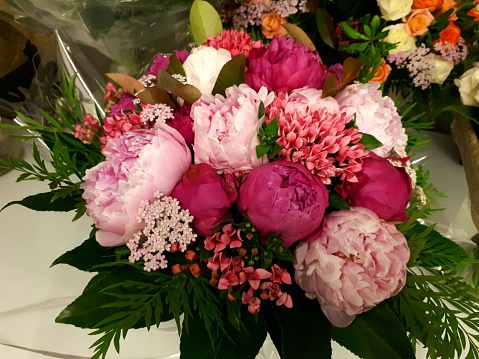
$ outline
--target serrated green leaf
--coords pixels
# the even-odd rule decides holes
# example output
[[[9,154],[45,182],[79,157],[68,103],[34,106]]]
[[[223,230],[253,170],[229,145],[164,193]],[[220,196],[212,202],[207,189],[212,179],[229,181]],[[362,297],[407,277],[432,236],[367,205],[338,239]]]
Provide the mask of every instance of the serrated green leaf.
[[[412,345],[402,324],[387,304],[383,302],[369,311],[357,316],[355,320],[347,327],[343,328],[331,327],[331,335],[334,340],[361,358],[376,359],[381,359],[385,358],[394,359],[415,359],[415,354]]]
[[[209,34],[213,37],[222,32],[223,29],[221,20],[219,15],[213,6],[206,1],[200,0],[195,0],[192,5],[190,12],[190,29],[194,42],[199,46],[206,42]]]
[[[376,148],[381,147],[383,144],[372,135],[366,133],[362,133],[361,132],[362,136],[359,142],[360,143],[364,145],[366,150],[372,150]]]
[[[211,94],[218,94],[225,95],[225,90],[230,87],[235,85],[239,85],[245,82],[245,64],[246,62],[244,54],[239,55],[234,57],[225,64],[222,68],[219,74]]]
[[[56,191],[50,191],[52,192],[41,193],[29,196],[24,198],[23,200],[10,202],[3,207],[0,211],[2,211],[6,208],[12,205],[16,204],[21,205],[30,209],[38,211],[50,211],[67,212],[75,209],[77,201],[71,197],[59,198],[52,202],[52,200],[56,193]]]

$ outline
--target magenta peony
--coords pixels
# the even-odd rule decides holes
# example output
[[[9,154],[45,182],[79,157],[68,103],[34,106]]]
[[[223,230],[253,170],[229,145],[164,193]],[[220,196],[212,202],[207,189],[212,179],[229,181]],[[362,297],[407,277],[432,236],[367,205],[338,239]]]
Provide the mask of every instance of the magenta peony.
[[[326,65],[322,64],[318,54],[310,50],[305,46],[286,36],[275,36],[269,45],[255,49],[251,49],[249,55],[248,70],[246,74],[246,84],[257,90],[263,86],[267,87],[269,91],[279,91],[288,92],[292,90],[305,87],[316,88],[322,88],[325,80],[330,74]]]
[[[216,49],[224,48],[230,52],[232,57],[238,56],[240,54],[244,54],[247,59],[249,55],[250,50],[254,48],[258,48],[262,47],[262,40],[254,41],[250,34],[246,33],[244,30],[238,31],[234,29],[229,30],[225,30],[213,38],[210,34],[208,37],[208,39],[204,45],[212,47]]]
[[[191,115],[194,121],[193,128],[195,134],[194,143],[195,163],[208,163],[216,170],[226,172],[246,172],[262,165],[268,161],[266,156],[258,158],[256,154],[256,146],[259,145],[258,131],[264,120],[258,118],[260,103],[263,102],[265,106],[269,105],[274,98],[274,94],[269,92],[263,87],[258,93],[246,85],[242,84],[238,86],[234,86],[226,89],[226,98],[220,95],[211,96],[204,96],[192,105]]]
[[[125,111],[134,111],[136,110],[136,106],[133,101],[134,100],[134,96],[127,92],[122,92],[120,100],[111,107],[111,112],[108,114],[111,116],[121,116],[124,110]]]
[[[354,118],[340,111],[337,101],[333,98],[329,97],[322,99],[322,90],[307,89],[293,90],[290,94],[279,92],[271,105],[267,107],[267,123],[278,117],[279,126],[277,143],[283,148],[279,154],[279,158],[294,162],[301,163],[313,174],[319,177],[326,184],[331,184],[331,177],[338,177],[343,180],[356,181],[355,173],[361,171],[362,161],[369,153],[363,149],[365,145],[358,143],[362,136],[357,129],[347,126]]]
[[[275,161],[255,169],[247,175],[240,188],[237,206],[241,213],[250,219],[263,236],[279,233],[286,246],[290,246],[297,241],[315,234],[319,231],[322,224],[325,211],[328,205],[328,192],[325,185],[316,177],[310,174],[303,165],[287,161]]]
[[[194,142],[193,121],[190,115],[191,109],[191,105],[186,102],[184,102],[183,106],[176,106],[174,110],[174,115],[173,119],[168,119],[166,122],[168,125],[176,129],[184,138],[187,144],[187,145],[191,146]]]
[[[126,132],[121,136],[109,140],[104,149],[105,161],[86,171],[82,187],[84,191],[83,196],[87,204],[87,214],[92,217],[98,230],[95,237],[102,246],[116,246],[124,244],[131,238],[135,232],[142,229],[142,224],[137,221],[138,211],[142,201],[155,199],[155,191],[168,196],[189,167],[191,162],[191,154],[182,137],[177,131],[166,125],[161,125],[159,129],[143,130]]]
[[[196,165],[192,165],[183,178],[176,186],[173,190],[171,196],[179,200],[181,207],[189,210],[194,219],[193,224],[196,233],[201,236],[211,235],[214,231],[213,228],[219,225],[223,221],[230,218],[230,211],[231,205],[237,200],[237,192],[233,181],[227,181],[218,175],[214,169],[206,163]]]
[[[356,124],[360,132],[367,133],[373,136],[382,143],[382,146],[373,150],[378,155],[382,157],[387,157],[393,151],[402,158],[406,155],[407,136],[401,122],[401,118],[391,98],[386,96],[382,97],[382,92],[378,89],[381,84],[375,83],[370,83],[366,84],[355,84],[347,86],[342,92],[335,96],[342,110],[346,111],[348,115],[356,114]]]
[[[354,207],[347,211],[335,211],[327,215],[322,232],[316,239],[307,243],[300,243],[296,248],[294,254],[295,280],[309,298],[317,298],[324,313],[332,324],[338,327],[348,326],[354,319],[356,315],[369,310],[386,299],[397,294],[405,286],[407,265],[410,253],[406,239],[392,223],[380,220],[375,213],[366,208]]]
[[[363,166],[362,171],[356,174],[358,181],[354,183],[348,182],[344,183],[343,188],[343,197],[346,197],[351,206],[364,207],[373,211],[382,219],[388,221],[406,221],[408,218],[406,214],[406,209],[412,195],[412,190],[411,179],[404,168],[399,168],[392,165],[388,160],[371,153],[370,157],[363,160]]]
[[[170,55],[160,54],[158,54],[155,59],[154,62],[150,68],[146,71],[146,75],[150,75],[157,76],[158,74],[158,70],[161,69],[166,70],[168,66],[170,57]],[[175,50],[174,52],[177,57],[182,64],[184,63],[186,59],[189,55],[189,52],[185,50]]]

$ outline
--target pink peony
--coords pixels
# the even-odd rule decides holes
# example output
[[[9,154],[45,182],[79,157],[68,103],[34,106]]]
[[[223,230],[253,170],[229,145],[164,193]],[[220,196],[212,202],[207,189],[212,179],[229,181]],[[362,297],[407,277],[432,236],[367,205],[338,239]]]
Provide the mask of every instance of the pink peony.
[[[231,217],[230,212],[231,205],[236,201],[237,195],[236,189],[233,181],[227,181],[218,175],[212,167],[204,163],[194,165],[193,164],[173,190],[171,196],[178,199],[182,208],[188,209],[194,218],[193,225],[197,234],[201,236],[205,236],[213,233],[215,228],[223,221]]]
[[[364,145],[358,143],[362,136],[356,128],[348,128],[347,124],[353,120],[353,116],[347,116],[345,112],[340,112],[339,106],[336,100],[330,97],[321,99],[322,91],[313,89],[302,89],[292,91],[289,95],[280,91],[271,105],[267,109],[267,123],[278,117],[279,126],[277,143],[283,148],[279,154],[279,158],[303,164],[312,174],[319,176],[325,184],[331,183],[331,177],[339,177],[344,180],[356,181],[355,173],[361,170],[362,160],[370,153],[364,150]]]
[[[168,125],[176,129],[184,138],[187,144],[187,145],[191,146],[194,142],[193,121],[190,115],[191,109],[191,105],[186,102],[184,102],[183,106],[176,106],[174,110],[174,118],[166,121]]]
[[[382,219],[388,221],[406,221],[408,218],[406,214],[406,209],[412,195],[411,179],[404,168],[399,168],[394,166],[387,160],[372,153],[370,157],[364,160],[362,171],[356,174],[358,181],[354,183],[346,182],[343,187],[345,196],[351,206],[364,207],[373,211]]]
[[[99,230],[96,234],[97,241],[103,246],[116,246],[124,244],[132,237],[134,233],[142,229],[143,224],[137,221],[138,210],[142,201],[155,199],[155,191],[168,196],[186,172],[191,162],[191,153],[180,134],[175,130],[166,125],[161,125],[159,129],[143,130],[126,132],[122,136],[109,140],[104,150],[105,160],[94,167],[86,171],[82,187],[84,191],[83,196],[87,204],[87,214],[93,219],[96,226]]]
[[[401,122],[401,118],[398,113],[393,101],[387,96],[382,97],[382,93],[379,89],[380,84],[376,83],[369,83],[367,84],[353,84],[348,86],[335,97],[339,104],[341,109],[349,115],[356,114],[356,124],[360,132],[367,133],[373,136],[382,143],[382,146],[373,150],[373,152],[382,157],[389,156],[392,150],[401,157],[405,156],[406,152],[407,136]]]
[[[256,146],[259,145],[258,131],[264,120],[257,118],[261,101],[268,106],[275,96],[264,88],[257,92],[244,84],[239,85],[226,89],[226,98],[220,95],[211,96],[204,96],[192,105],[191,115],[194,121],[193,128],[195,134],[194,143],[195,163],[207,163],[217,170],[227,172],[246,172],[262,165],[268,161],[266,156],[257,159]]]
[[[369,310],[386,299],[397,294],[405,286],[407,265],[410,253],[406,239],[392,223],[380,220],[375,213],[366,208],[354,207],[347,211],[335,211],[326,216],[325,225],[321,234],[315,240],[308,243],[300,243],[296,248],[294,254],[295,280],[309,298],[317,298],[324,313],[332,324],[338,327],[348,326],[354,319],[356,315]]]
[[[262,40],[254,41],[251,36],[243,30],[239,31],[233,29],[231,30],[225,30],[214,38],[210,35],[208,39],[204,45],[212,47],[216,49],[220,49],[220,48],[228,50],[231,54],[232,57],[238,56],[240,54],[244,54],[246,58],[248,58],[250,50],[254,48],[262,48]]]
[[[326,65],[322,64],[318,54],[310,50],[304,45],[300,44],[293,39],[285,36],[275,36],[269,45],[256,49],[251,50],[249,56],[248,70],[246,74],[246,84],[257,90],[263,86],[267,87],[269,91],[281,91],[286,92],[305,87],[316,88],[321,89],[325,80],[330,74]]]
[[[146,71],[146,75],[150,75],[157,76],[158,74],[158,70],[161,69],[166,70],[168,66],[170,57],[170,55],[160,54],[158,54],[154,61],[154,62],[150,68]],[[189,56],[189,52],[185,50],[175,50],[174,52],[181,63],[183,64],[188,56]]]
[[[302,165],[286,161],[275,161],[255,169],[246,176],[240,188],[237,206],[241,213],[250,219],[264,237],[278,232],[287,247],[298,241],[314,234],[319,231],[322,224],[325,211],[328,205],[328,192],[325,185],[316,177],[310,174]]]

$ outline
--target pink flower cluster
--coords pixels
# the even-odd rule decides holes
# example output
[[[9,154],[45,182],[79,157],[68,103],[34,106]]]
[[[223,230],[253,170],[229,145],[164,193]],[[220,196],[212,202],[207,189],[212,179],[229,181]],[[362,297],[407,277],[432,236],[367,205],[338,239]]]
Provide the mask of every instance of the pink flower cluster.
[[[261,300],[276,300],[276,306],[284,305],[290,309],[293,305],[291,297],[279,287],[282,284],[291,284],[291,278],[289,273],[275,264],[272,267],[270,272],[262,268],[257,268],[255,265],[258,260],[259,245],[248,250],[242,247],[243,243],[242,233],[239,228],[234,228],[232,224],[225,224],[221,230],[210,236],[207,236],[204,242],[205,249],[214,252],[214,255],[207,260],[207,266],[212,272],[211,284],[217,284],[219,290],[227,290],[229,299],[236,300],[232,293],[235,288],[241,287],[242,297],[242,303],[248,306],[249,313],[255,314],[259,312],[260,308]],[[245,267],[245,260],[249,260],[249,265]],[[247,240],[251,241],[251,237]]]
[[[215,37],[209,36],[208,39],[204,45],[212,47],[216,49],[222,48],[228,50],[231,54],[232,58],[240,54],[244,54],[246,58],[249,56],[249,52],[254,48],[262,48],[262,41],[254,41],[250,35],[243,30],[239,31],[235,30],[230,31],[225,31],[219,34]]]

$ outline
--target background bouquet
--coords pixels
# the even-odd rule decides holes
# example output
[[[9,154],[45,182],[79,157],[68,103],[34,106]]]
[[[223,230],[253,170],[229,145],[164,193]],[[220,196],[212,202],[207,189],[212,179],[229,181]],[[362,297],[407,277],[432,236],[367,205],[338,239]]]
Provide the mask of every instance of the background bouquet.
[[[121,339],[130,329],[158,325],[173,318],[179,326],[181,358],[255,358],[268,333],[282,358],[331,357],[331,338],[362,358],[413,358],[416,343],[426,346],[430,357],[478,356],[476,290],[455,274],[457,267],[474,263],[462,248],[420,221],[430,213],[433,190],[427,183],[427,174],[413,169],[407,152],[410,144],[393,101],[381,93],[378,84],[351,83],[360,73],[363,64],[353,59],[329,66],[323,64],[311,41],[297,26],[285,26],[293,37],[274,36],[267,45],[243,31],[223,30],[219,15],[206,1],[195,0],[190,13],[190,29],[196,45],[190,50],[159,55],[141,79],[113,72],[107,76],[119,85],[107,84],[105,114],[84,114],[72,82],[64,79],[57,119],[43,112],[49,127],[18,114],[51,151],[50,168],[33,143],[33,165],[15,156],[1,163],[5,168],[23,171],[18,180],[47,180],[52,190],[14,202],[37,210],[76,211],[75,219],[87,213],[95,223],[89,239],[53,262],[96,273],[81,295],[60,314],[56,321],[94,330],[99,339],[95,342],[93,358],[104,358],[112,342],[118,351]]]

